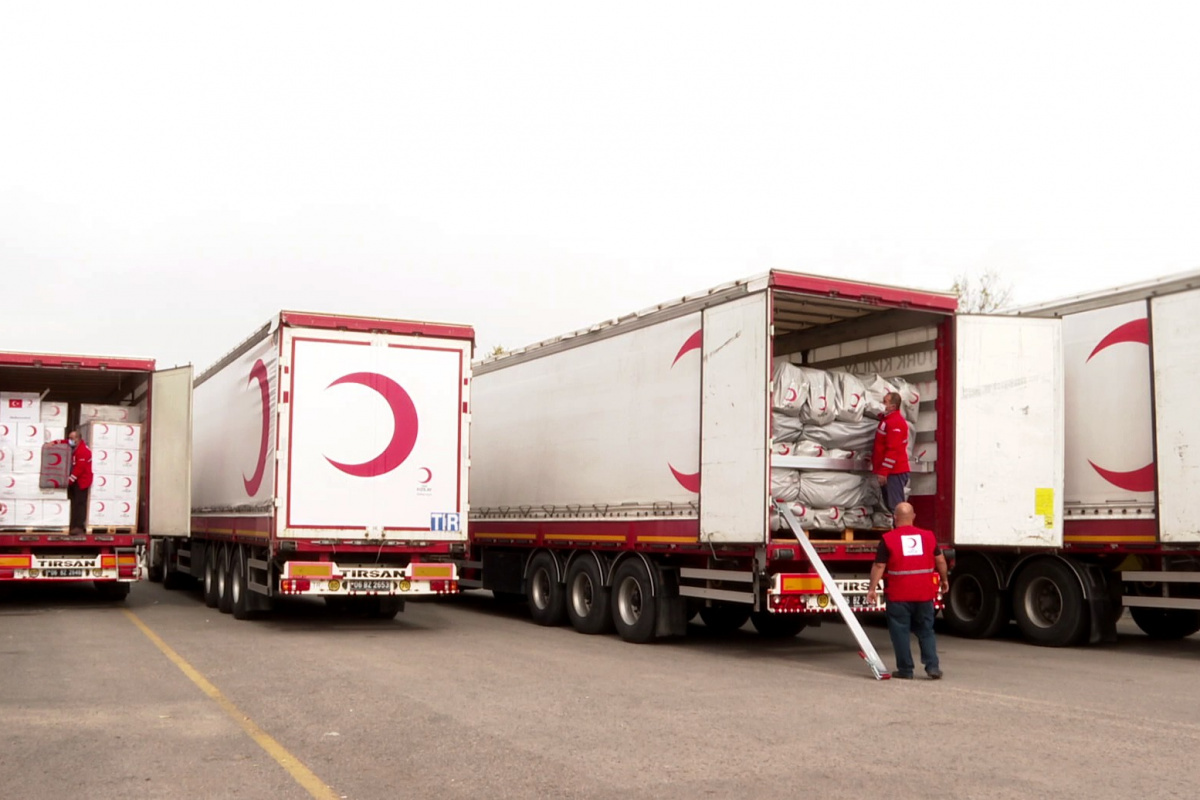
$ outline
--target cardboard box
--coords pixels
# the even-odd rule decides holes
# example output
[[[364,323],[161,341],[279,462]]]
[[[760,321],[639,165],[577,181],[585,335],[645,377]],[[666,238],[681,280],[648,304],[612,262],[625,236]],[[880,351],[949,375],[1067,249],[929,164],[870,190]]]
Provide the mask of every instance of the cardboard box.
[[[9,473],[0,476],[0,498],[11,500],[29,497],[38,497],[39,488],[38,483],[39,476],[32,473],[28,474]]]
[[[61,527],[68,527],[70,523],[70,503],[66,500],[42,500],[42,524],[46,526]]]
[[[68,403],[59,401],[42,401],[40,409],[40,421],[46,424],[63,426],[67,425],[69,408]]]
[[[138,479],[136,475],[116,475],[105,477],[110,477],[110,483],[112,486],[113,497],[123,500],[133,500],[135,503],[138,497],[139,489]]]
[[[45,433],[44,426],[39,422],[24,422],[16,424],[16,446],[20,448],[25,446],[30,448],[39,446],[45,443]]]
[[[94,473],[92,486],[90,487],[89,494],[89,499],[114,499],[118,498],[117,489],[118,480],[116,476],[98,473]]]
[[[89,422],[82,425],[80,431],[81,435],[91,448],[105,448],[114,449],[116,445],[116,424],[105,422]]]
[[[16,446],[16,430],[15,423],[0,421],[0,447],[5,447],[12,448]]]
[[[63,489],[67,487],[72,465],[72,456],[70,447],[66,444],[45,444],[41,449],[39,486],[43,489]]]
[[[13,501],[15,509],[14,524],[18,526],[40,526],[43,522],[43,501],[22,499]]]
[[[141,422],[140,408],[125,406],[113,406],[90,404],[81,404],[80,420],[81,424],[94,421],[111,422]]]
[[[138,451],[140,449],[141,431],[141,424],[135,423],[123,423],[114,426],[115,436],[114,446],[118,449]]]
[[[45,432],[45,442],[52,442],[66,439],[67,432],[65,426],[43,423],[43,427]]]
[[[92,465],[94,474],[104,473],[105,474],[113,474],[115,469],[115,450],[106,448],[92,448]]]
[[[125,527],[135,527],[137,523],[137,506],[136,502],[129,500],[118,500],[113,502],[114,512],[112,518],[113,520],[112,525]]]
[[[0,392],[0,421],[11,422],[40,422],[40,395],[36,393],[8,392]]]
[[[14,449],[13,468],[14,473],[39,475],[41,466],[41,445],[34,447],[18,447]]]
[[[132,450],[115,450],[115,465],[112,473],[116,475],[127,476],[137,476],[139,468],[139,455],[138,451]]]
[[[115,503],[119,501],[89,497],[89,507],[87,521],[88,525],[99,526],[109,526],[116,524],[112,521],[115,517]]]
[[[13,501],[5,499],[0,499],[0,527],[11,526],[15,517],[15,510],[12,504]]]

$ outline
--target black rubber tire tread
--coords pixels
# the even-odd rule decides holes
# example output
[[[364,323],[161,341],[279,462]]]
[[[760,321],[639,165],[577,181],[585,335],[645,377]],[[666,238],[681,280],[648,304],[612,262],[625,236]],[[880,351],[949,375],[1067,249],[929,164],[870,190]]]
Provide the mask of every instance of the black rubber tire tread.
[[[1006,592],[1001,589],[994,569],[986,559],[977,555],[968,554],[957,559],[951,575],[949,596],[944,598],[943,615],[949,633],[965,638],[981,639],[994,637],[1009,622],[1011,603]]]
[[[531,617],[535,623],[545,626],[557,626],[564,623],[567,615],[564,586],[556,577],[557,571],[553,557],[550,553],[543,551],[536,554],[530,562],[526,580],[526,596]],[[548,591],[544,608],[535,601],[535,593],[543,574],[548,580]]]
[[[1130,614],[1135,623],[1148,637],[1158,640],[1175,640],[1185,638],[1200,631],[1200,611],[1188,609],[1173,609],[1138,607],[1130,607]]]
[[[1041,646],[1056,647],[1074,646],[1084,641],[1090,631],[1090,615],[1079,579],[1071,568],[1060,560],[1052,558],[1041,558],[1030,562],[1019,571],[1014,582],[1012,597],[1013,614],[1027,641]],[[1051,625],[1043,627],[1029,617],[1026,607],[1026,599],[1033,583],[1039,579],[1052,580],[1062,599],[1062,606],[1058,621]]]
[[[223,583],[218,582],[218,609],[221,613],[232,614],[232,601],[233,561],[231,553],[232,545],[223,545],[219,552],[217,564],[219,570],[218,575],[224,577]]]
[[[750,605],[721,603],[717,605],[707,606],[700,609],[699,615],[705,626],[717,633],[728,633],[741,629],[750,618],[751,610]]]
[[[640,558],[629,558],[618,567],[613,577],[611,603],[614,626],[619,636],[627,642],[643,644],[654,641],[656,635],[657,613],[657,599],[653,594],[651,578],[646,566]],[[637,603],[639,610],[635,620],[627,620],[622,614],[622,595],[627,592],[632,593],[628,600]]]
[[[127,582],[113,581],[95,581],[94,586],[96,591],[102,600],[106,602],[124,602],[130,591],[131,584]]]
[[[204,571],[202,579],[203,591],[205,605],[210,608],[218,607],[217,582],[218,558],[218,548],[211,544],[205,547],[205,554]]]
[[[757,632],[762,636],[773,639],[783,639],[792,638],[799,634],[807,625],[807,620],[802,614],[781,614],[764,611],[755,611],[750,614],[750,620]]]
[[[237,546],[231,558],[231,563],[233,571],[231,589],[231,611],[234,618],[238,620],[249,620],[255,615],[251,610],[251,600],[249,592],[246,549],[241,546]]]
[[[580,633],[592,635],[608,633],[613,630],[611,606],[611,593],[608,587],[603,586],[603,578],[595,558],[589,554],[576,558],[568,568],[566,576],[565,593],[565,602],[568,618],[572,626]],[[585,614],[581,615],[573,599],[577,585],[582,592],[589,583],[591,592],[591,607]]]

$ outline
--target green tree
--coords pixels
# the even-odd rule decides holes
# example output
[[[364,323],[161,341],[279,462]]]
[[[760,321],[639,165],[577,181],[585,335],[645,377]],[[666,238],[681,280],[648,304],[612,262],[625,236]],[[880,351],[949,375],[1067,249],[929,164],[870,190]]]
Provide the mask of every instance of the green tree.
[[[504,355],[507,351],[500,345],[495,345],[489,354],[490,357],[498,357]]]
[[[1003,281],[995,270],[989,269],[974,278],[963,272],[955,279],[951,291],[958,296],[959,311],[970,313],[988,313],[1007,306],[1011,302],[1012,289],[1011,285]]]

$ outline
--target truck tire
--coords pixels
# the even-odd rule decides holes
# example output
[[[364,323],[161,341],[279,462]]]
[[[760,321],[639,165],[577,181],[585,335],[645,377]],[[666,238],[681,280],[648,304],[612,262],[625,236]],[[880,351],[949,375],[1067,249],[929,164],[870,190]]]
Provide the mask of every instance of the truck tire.
[[[126,599],[130,591],[130,583],[117,581],[95,581],[94,586],[102,601],[111,602],[121,602]]]
[[[231,609],[233,617],[238,620],[247,620],[253,617],[249,595],[247,566],[245,548],[238,545],[235,549],[231,562],[233,569],[232,581],[230,585],[231,599]]]
[[[600,634],[612,631],[611,593],[609,589],[603,585],[600,569],[595,558],[590,553],[576,558],[568,568],[566,578],[566,605],[568,620],[578,632],[586,634]]]
[[[1150,638],[1160,640],[1172,640],[1184,638],[1200,631],[1200,611],[1188,609],[1174,609],[1139,607],[1130,607],[1130,613],[1136,625]]]
[[[167,590],[175,590],[181,588],[186,581],[186,576],[174,568],[175,554],[175,548],[170,539],[164,539],[162,545],[162,580],[163,588]]]
[[[1017,576],[1013,591],[1013,611],[1018,625],[1028,641],[1041,646],[1061,647],[1079,644],[1089,634],[1090,618],[1080,581],[1072,569],[1063,561],[1052,558],[1040,558],[1026,565]]]
[[[802,631],[807,625],[807,620],[802,614],[782,614],[765,611],[755,611],[750,614],[750,620],[757,632],[764,637],[774,639],[785,639],[794,637]]]
[[[217,580],[218,610],[222,613],[232,613],[232,593],[231,588],[233,577],[232,557],[229,545],[222,545],[217,558]]]
[[[646,566],[641,559],[634,557],[622,562],[614,575],[611,600],[613,621],[617,633],[623,640],[633,643],[648,643],[654,640],[657,620],[657,600],[653,593],[651,578]]]
[[[552,554],[543,551],[536,554],[530,562],[526,582],[526,594],[532,619],[539,625],[550,626],[562,625],[566,617],[566,608],[563,583],[558,582],[556,565]]]
[[[706,627],[718,633],[729,633],[740,629],[750,619],[751,609],[748,605],[722,603],[701,608],[699,614]]]
[[[372,609],[371,618],[387,620],[394,619],[404,608],[404,599],[400,597],[388,596],[378,597],[378,603],[376,607]]]
[[[205,605],[210,608],[216,608],[218,604],[217,548],[210,544],[205,547],[205,555],[203,579],[203,589]]]
[[[957,559],[951,576],[949,595],[944,598],[943,615],[950,633],[966,638],[980,639],[994,637],[1009,620],[1009,609],[1011,602],[1000,587],[995,570],[986,558],[969,554]]]
[[[147,572],[147,578],[150,582],[159,583],[163,581],[165,570],[165,553],[166,539],[154,541],[151,551],[158,554],[158,560],[156,564],[150,557]]]

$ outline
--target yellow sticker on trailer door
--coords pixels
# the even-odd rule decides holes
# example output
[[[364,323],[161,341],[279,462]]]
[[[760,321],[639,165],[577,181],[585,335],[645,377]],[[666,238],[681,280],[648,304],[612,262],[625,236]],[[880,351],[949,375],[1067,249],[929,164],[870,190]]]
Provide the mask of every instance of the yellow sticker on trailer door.
[[[1054,527],[1054,489],[1050,488],[1037,488],[1035,491],[1035,514],[1043,516],[1045,528],[1050,529]]]

